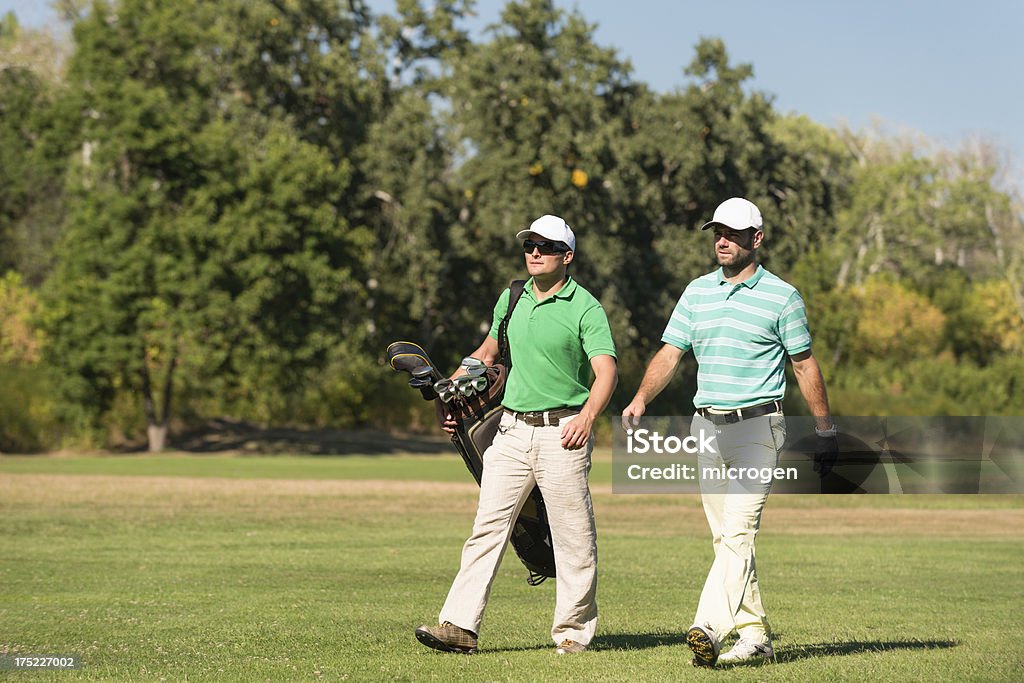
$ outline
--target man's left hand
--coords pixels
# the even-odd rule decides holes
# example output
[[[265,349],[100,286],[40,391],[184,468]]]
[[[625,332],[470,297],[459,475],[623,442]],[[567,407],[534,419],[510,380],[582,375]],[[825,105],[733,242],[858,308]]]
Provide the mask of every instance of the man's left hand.
[[[817,444],[814,456],[814,471],[818,473],[821,478],[826,476],[830,473],[838,459],[839,451],[838,440],[837,436],[834,432],[826,436],[816,435]]]
[[[569,422],[563,426],[561,433],[561,441],[562,447],[568,450],[575,450],[581,448],[586,445],[591,435],[594,418],[587,413],[581,412]]]

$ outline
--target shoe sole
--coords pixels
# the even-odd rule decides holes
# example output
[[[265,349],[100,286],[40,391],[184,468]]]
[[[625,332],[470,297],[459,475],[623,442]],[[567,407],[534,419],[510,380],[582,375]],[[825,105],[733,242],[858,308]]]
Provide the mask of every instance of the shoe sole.
[[[727,657],[727,653],[720,656],[717,661],[718,666],[727,665],[725,666],[742,665],[758,666],[773,662],[775,657],[774,652],[770,654],[760,652],[749,657],[744,658],[731,659]]]
[[[460,654],[475,654],[478,648],[464,648],[449,644],[439,639],[429,632],[421,629],[415,629],[415,636],[420,643],[432,649],[444,652]]]
[[[756,666],[770,663],[773,659],[762,655],[756,655],[756,656],[740,659],[730,659],[720,657],[717,661],[718,666],[724,665],[728,666],[733,665],[747,665]]]
[[[688,646],[695,655],[692,662],[694,666],[711,668],[715,665],[717,658],[714,651],[714,644],[709,635],[702,630],[697,628],[691,628],[687,633],[686,638],[686,642]]]

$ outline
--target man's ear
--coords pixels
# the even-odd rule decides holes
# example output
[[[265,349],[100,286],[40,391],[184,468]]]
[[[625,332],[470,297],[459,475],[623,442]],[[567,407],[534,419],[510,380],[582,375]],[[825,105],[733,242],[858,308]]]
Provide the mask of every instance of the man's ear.
[[[563,265],[569,265],[573,261],[574,257],[574,251],[568,251],[563,254]]]
[[[753,243],[752,245],[754,249],[759,248],[763,242],[764,234],[763,230],[757,230],[754,235],[753,239]]]

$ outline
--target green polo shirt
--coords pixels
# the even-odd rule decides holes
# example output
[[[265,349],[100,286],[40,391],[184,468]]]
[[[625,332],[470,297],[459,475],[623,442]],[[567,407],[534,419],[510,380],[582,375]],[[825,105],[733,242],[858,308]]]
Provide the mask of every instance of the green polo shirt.
[[[786,386],[785,366],[787,357],[811,349],[811,340],[804,302],[796,289],[759,265],[754,275],[742,283],[734,285],[725,280],[721,268],[692,281],[682,293],[661,340],[685,351],[692,349],[698,363],[697,390],[694,402],[696,408],[709,407],[727,409],[741,408],[783,399]]]
[[[508,332],[513,367],[507,382],[502,404],[508,409],[519,412],[538,411],[583,404],[589,396],[590,359],[600,355],[616,355],[607,317],[599,301],[570,277],[558,292],[539,302],[533,292],[533,278],[527,280],[524,291],[511,316]],[[510,292],[505,288],[494,308],[490,337],[497,339],[499,328],[507,310]]]

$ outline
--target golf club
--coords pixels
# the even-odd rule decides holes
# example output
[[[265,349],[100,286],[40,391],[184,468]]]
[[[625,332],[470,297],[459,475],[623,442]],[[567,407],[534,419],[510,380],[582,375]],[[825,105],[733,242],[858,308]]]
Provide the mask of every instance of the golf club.
[[[434,383],[433,388],[443,402],[448,404],[455,397],[456,389],[451,379],[443,379]]]
[[[461,369],[469,375],[473,377],[478,377],[484,375],[486,372],[486,366],[483,362],[473,357],[464,357],[461,363]]]

